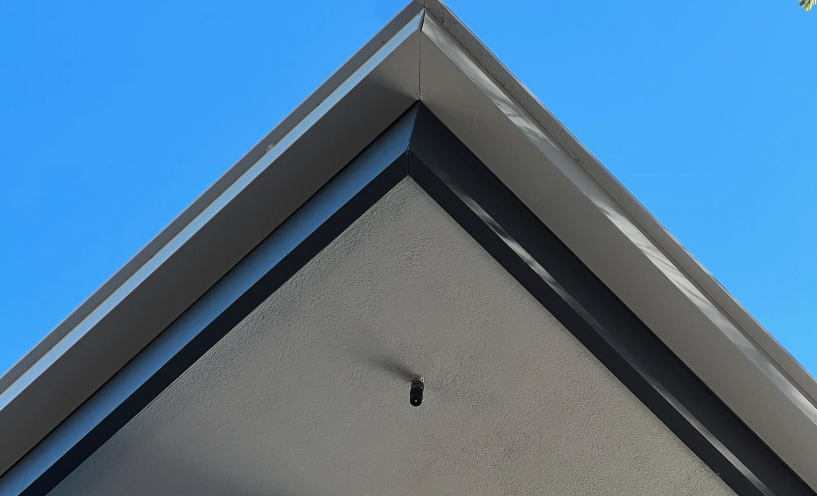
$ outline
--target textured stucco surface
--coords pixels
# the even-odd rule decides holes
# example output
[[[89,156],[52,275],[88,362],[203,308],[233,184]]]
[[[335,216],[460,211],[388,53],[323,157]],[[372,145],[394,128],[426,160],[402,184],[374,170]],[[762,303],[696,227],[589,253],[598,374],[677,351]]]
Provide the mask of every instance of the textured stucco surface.
[[[410,495],[493,494],[727,495],[731,490],[689,450],[411,180],[405,180],[297,274],[53,491],[54,495]],[[414,372],[427,378],[425,401],[419,409],[408,405],[408,382]]]

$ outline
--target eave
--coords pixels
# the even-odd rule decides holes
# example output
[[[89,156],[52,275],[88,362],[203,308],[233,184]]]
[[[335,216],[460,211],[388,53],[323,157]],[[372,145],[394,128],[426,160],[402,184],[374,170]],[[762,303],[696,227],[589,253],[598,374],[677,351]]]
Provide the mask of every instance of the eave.
[[[0,474],[14,464],[159,334],[417,100],[422,101],[632,312],[664,342],[741,420],[810,486],[817,489],[817,462],[811,446],[817,445],[817,383],[791,356],[558,121],[442,4],[413,2],[383,30],[15,366],[0,379],[0,446]]]

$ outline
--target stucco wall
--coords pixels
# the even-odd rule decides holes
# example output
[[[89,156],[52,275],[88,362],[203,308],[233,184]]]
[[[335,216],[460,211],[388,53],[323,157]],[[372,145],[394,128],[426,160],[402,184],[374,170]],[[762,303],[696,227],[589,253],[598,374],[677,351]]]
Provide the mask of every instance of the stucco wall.
[[[416,185],[406,179],[280,289],[51,493],[57,495],[174,495],[181,494],[246,495],[399,495],[504,494],[724,495],[732,492]],[[416,409],[408,404],[408,379],[419,373],[427,379],[424,405]]]

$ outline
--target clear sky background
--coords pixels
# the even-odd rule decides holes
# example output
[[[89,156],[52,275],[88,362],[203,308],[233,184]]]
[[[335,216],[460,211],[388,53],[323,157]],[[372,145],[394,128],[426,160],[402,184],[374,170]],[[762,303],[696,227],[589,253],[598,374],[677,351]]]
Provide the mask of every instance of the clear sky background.
[[[402,8],[404,1],[196,2],[25,1],[0,0],[0,373],[7,369],[98,287]],[[649,2],[503,1],[450,0],[449,6],[564,123],[813,374],[817,372],[817,203],[817,11],[804,13],[795,0]]]

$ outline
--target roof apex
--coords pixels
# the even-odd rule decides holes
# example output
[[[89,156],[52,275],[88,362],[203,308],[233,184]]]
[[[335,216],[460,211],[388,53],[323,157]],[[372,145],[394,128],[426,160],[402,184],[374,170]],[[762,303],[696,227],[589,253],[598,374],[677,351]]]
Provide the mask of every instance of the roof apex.
[[[817,443],[817,382],[685,249],[439,0],[414,0],[357,53],[10,370],[0,378],[0,424],[10,427],[0,433],[0,474],[21,457],[157,335],[411,105],[419,99],[549,228],[712,390],[807,483],[817,488],[817,468],[809,448]],[[30,413],[54,404],[38,423],[31,422]],[[160,296],[164,305],[156,312],[144,312]],[[91,357],[97,361],[94,370],[77,366]],[[262,206],[270,216],[248,215]]]

